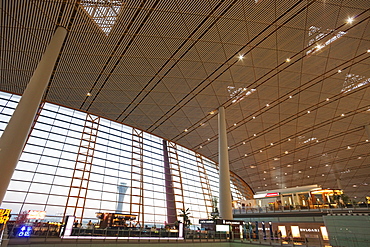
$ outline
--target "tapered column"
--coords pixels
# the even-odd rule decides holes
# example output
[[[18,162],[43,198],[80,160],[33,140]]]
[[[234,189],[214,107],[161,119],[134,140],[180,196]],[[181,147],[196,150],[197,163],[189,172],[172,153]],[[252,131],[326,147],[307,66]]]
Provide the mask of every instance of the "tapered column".
[[[0,202],[1,204],[14,171],[26,141],[34,119],[53,70],[60,51],[67,33],[66,29],[62,27],[58,27],[30,80],[23,94],[21,99],[0,139],[0,169],[1,173],[0,188]]]
[[[229,163],[228,150],[227,137],[225,115],[225,111],[224,107],[220,107],[218,112],[218,123],[219,145],[219,198],[220,214],[220,218],[229,220],[233,219],[232,210],[232,205],[230,183],[230,178]]]

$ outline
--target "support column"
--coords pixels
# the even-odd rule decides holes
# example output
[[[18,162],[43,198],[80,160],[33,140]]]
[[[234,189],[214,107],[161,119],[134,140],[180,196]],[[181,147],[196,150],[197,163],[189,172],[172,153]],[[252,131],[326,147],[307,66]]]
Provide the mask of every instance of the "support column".
[[[219,111],[218,116],[218,127],[219,141],[218,145],[219,153],[219,196],[220,214],[220,218],[229,220],[233,220],[232,209],[232,205],[230,183],[230,178],[229,163],[228,150],[227,137],[225,115],[225,111],[224,107],[220,107],[218,111]]]
[[[0,189],[0,204],[1,204],[6,192],[12,176],[17,164],[30,131],[31,127],[44,93],[50,79],[54,67],[62,46],[67,33],[66,29],[62,27],[58,27],[30,80],[23,94],[21,99],[0,139],[0,168],[1,172]]]

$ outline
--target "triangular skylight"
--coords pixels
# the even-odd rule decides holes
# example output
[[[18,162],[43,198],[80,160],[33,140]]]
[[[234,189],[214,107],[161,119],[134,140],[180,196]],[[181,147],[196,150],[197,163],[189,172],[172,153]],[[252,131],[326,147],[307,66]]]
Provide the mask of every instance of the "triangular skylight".
[[[81,0],[81,5],[88,13],[91,17],[102,30],[106,35],[108,35],[116,21],[120,10],[123,4],[121,0]]]

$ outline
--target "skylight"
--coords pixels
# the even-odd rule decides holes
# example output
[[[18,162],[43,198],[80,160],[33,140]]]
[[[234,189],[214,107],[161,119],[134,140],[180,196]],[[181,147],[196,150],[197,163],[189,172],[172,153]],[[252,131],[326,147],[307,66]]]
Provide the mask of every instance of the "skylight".
[[[370,83],[370,78],[365,79],[365,76],[362,76],[354,74],[347,74],[345,78],[341,92],[346,93],[358,88],[362,86],[366,85]]]
[[[106,35],[108,35],[116,21],[121,8],[123,4],[121,0],[81,0],[81,5],[88,13],[91,17],[102,30]]]
[[[242,100],[247,96],[251,95],[252,93],[256,91],[256,89],[252,89],[248,90],[247,88],[236,88],[232,86],[228,86],[227,88],[229,93],[232,100],[232,103],[236,103],[241,101]]]
[[[316,44],[317,45],[310,49],[306,52],[306,55],[311,55],[317,52],[340,38],[346,34],[347,34],[347,32],[341,31],[335,33],[334,32],[332,37],[324,42],[322,39],[331,34],[333,30],[329,29],[325,31],[321,31],[320,27],[311,26],[309,29],[308,35],[310,38],[308,45],[309,46],[317,42],[321,42]]]

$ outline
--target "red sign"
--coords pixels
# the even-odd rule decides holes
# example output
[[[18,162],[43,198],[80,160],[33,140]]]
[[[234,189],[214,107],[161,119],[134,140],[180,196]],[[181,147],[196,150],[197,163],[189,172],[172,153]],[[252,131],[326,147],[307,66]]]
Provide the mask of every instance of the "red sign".
[[[267,193],[265,197],[272,197],[279,196],[279,192],[275,192],[277,193]]]

